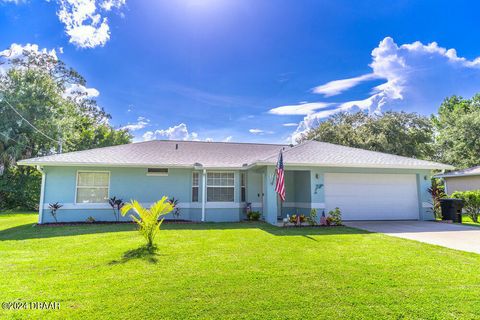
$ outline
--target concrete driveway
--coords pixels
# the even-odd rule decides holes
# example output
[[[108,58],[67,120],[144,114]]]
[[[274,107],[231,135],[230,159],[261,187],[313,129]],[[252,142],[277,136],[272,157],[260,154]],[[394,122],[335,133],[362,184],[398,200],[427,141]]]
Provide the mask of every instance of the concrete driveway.
[[[388,235],[418,241],[431,244],[438,245],[453,249],[477,253],[480,253],[480,228],[463,225],[443,223],[427,221],[351,221],[344,224],[348,226],[373,232],[382,233]]]

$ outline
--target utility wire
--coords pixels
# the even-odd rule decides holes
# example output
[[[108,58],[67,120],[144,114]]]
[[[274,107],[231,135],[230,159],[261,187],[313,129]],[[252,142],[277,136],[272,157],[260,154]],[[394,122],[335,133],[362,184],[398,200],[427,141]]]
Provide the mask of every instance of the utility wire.
[[[9,140],[11,140],[20,145],[33,151],[34,149],[29,146],[25,145],[26,144],[21,143],[5,134],[6,133],[0,132],[0,134],[7,138]]]
[[[20,114],[5,98],[2,99],[0,99],[0,101],[2,100],[6,102],[9,107],[18,115],[25,121],[33,128],[39,133],[50,140],[58,144],[60,144],[62,143],[50,137],[37,128]]]

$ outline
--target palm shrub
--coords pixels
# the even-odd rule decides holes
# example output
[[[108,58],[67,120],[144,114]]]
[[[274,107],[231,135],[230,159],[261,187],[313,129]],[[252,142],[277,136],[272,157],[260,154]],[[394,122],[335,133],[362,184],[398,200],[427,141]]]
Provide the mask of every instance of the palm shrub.
[[[470,191],[461,191],[463,192],[457,191],[452,193],[451,197],[463,200],[463,209],[467,215],[471,218],[473,222],[478,223],[478,217],[480,213],[480,190],[472,190]]]
[[[145,239],[147,243],[146,246],[150,249],[154,247],[153,243],[154,239],[157,234],[164,219],[163,217],[160,221],[160,218],[172,211],[174,207],[168,200],[165,195],[162,199],[153,204],[149,209],[144,208],[137,200],[133,200],[124,204],[121,209],[122,216],[125,216],[130,210],[134,211],[137,215],[131,214],[130,216],[134,222],[138,225],[138,229],[140,233]]]
[[[115,197],[115,196],[111,198],[110,198],[108,202],[112,208],[115,218],[115,219],[118,223],[119,220],[120,212],[120,210],[123,204],[123,200]]]
[[[442,219],[441,205],[440,201],[441,199],[446,197],[443,186],[439,185],[436,179],[432,179],[432,183],[431,186],[427,190],[431,196],[431,200],[432,210],[436,219]]]
[[[59,204],[59,202],[54,202],[56,203],[50,203],[49,206],[51,213],[51,214],[54,219],[56,223],[58,222],[56,217],[57,211],[64,205]]]

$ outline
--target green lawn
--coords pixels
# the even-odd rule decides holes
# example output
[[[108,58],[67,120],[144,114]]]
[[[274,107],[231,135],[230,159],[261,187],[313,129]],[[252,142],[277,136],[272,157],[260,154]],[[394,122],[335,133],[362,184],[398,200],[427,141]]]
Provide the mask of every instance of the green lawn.
[[[468,225],[480,227],[480,223],[477,223],[473,222],[471,218],[467,215],[463,215],[462,218],[462,223]]]
[[[309,318],[354,319],[374,318],[415,319],[451,319],[480,317],[480,255],[462,252],[387,236],[341,227],[326,229],[314,228],[282,229],[260,223],[165,225],[158,239],[159,254],[151,256],[135,250],[142,245],[142,239],[131,225],[97,225],[58,227],[35,227],[36,214],[0,214],[0,302],[19,300],[24,301],[59,301],[61,309],[52,311],[0,311],[0,319],[11,318],[105,319],[222,318],[305,319]]]

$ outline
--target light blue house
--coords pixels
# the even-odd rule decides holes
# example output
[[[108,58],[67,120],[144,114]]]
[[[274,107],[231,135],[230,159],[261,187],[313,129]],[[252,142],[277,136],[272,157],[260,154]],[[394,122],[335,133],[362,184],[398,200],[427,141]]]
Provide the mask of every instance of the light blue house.
[[[112,210],[107,201],[109,197],[115,196],[126,201],[135,199],[147,206],[158,200],[164,195],[180,200],[180,219],[196,221],[239,221],[245,218],[245,205],[250,202],[253,210],[261,211],[266,221],[274,225],[279,218],[296,213],[308,214],[312,208],[326,212],[338,206],[341,210],[344,220],[432,220],[428,191],[432,169],[453,169],[449,165],[314,141],[309,141],[295,146],[271,144],[174,141],[149,141],[23,160],[19,164],[35,166],[42,172],[42,184],[39,211],[39,223],[53,222],[48,205],[53,202],[60,202],[63,206],[56,215],[59,222],[85,221],[89,216],[98,221],[115,220]],[[284,151],[286,202],[280,202],[274,190],[274,178],[275,166],[280,149]]]

